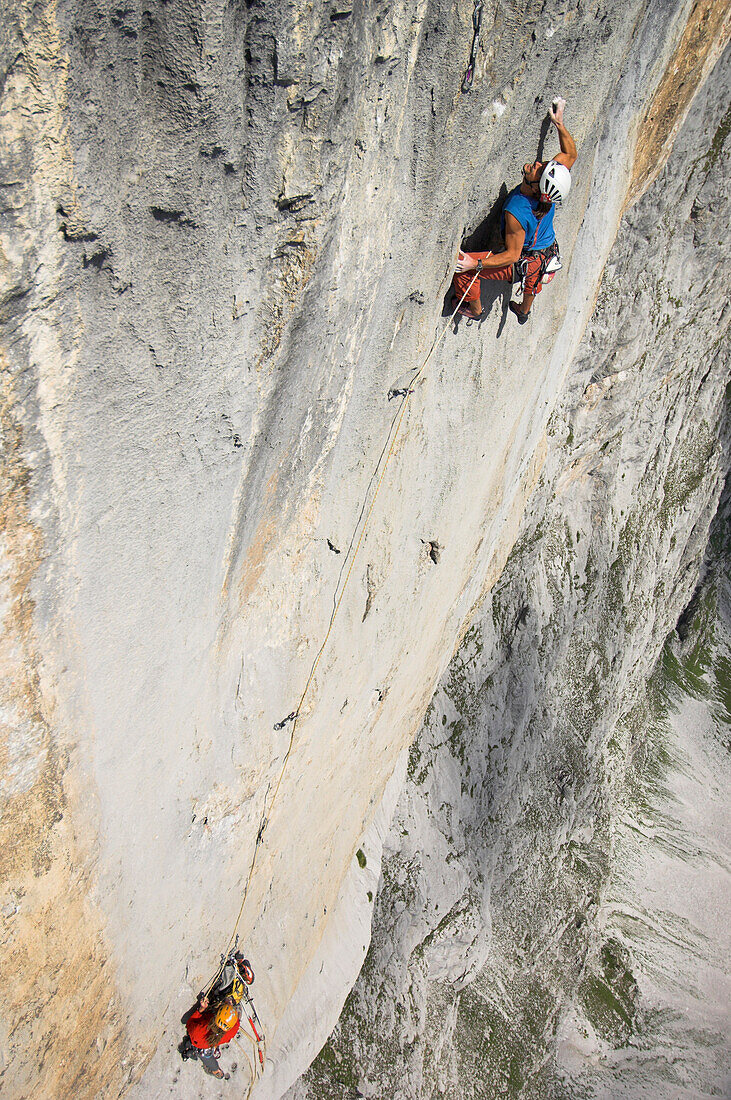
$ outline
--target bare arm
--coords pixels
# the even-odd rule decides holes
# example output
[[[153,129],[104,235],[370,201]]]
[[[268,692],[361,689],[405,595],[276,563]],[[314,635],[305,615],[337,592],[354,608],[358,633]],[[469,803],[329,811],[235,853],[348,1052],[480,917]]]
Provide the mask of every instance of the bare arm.
[[[495,262],[492,266],[498,267],[510,263],[515,263],[520,257],[525,240],[525,229],[510,212],[505,212],[505,241],[506,247],[504,252],[497,254],[494,258]]]
[[[549,116],[556,129],[558,134],[561,152],[552,159],[570,169],[571,169],[577,158],[577,149],[573,138],[562,122],[566,101],[558,96],[553,102],[549,111]]]
[[[505,239],[506,247],[504,251],[497,253],[488,252],[475,254],[460,252],[456,267],[457,272],[464,272],[476,270],[478,266],[478,260],[482,258],[482,269],[494,270],[515,262],[520,257],[525,239],[525,230],[511,213],[507,212],[505,216]]]

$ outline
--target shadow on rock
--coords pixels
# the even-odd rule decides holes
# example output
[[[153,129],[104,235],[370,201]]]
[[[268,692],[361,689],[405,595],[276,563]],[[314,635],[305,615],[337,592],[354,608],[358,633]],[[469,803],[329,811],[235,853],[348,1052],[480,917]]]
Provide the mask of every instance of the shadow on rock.
[[[466,252],[501,251],[504,247],[501,215],[508,193],[507,185],[503,182],[491,208],[475,229],[464,237],[461,246],[462,250]],[[454,332],[462,321],[468,324],[481,323],[489,316],[494,305],[499,299],[503,300],[502,313],[496,336],[501,337],[508,313],[508,304],[513,288],[507,283],[480,280],[480,298],[482,310],[480,318],[476,318],[472,321],[460,314],[454,317]],[[451,317],[457,300],[454,296],[453,286],[450,285],[444,299],[442,317]]]
[[[537,154],[537,160],[544,160],[544,149],[545,141],[550,129],[550,122],[548,117],[544,117],[540,130]]]
[[[463,238],[462,250],[467,252],[494,251],[500,251],[504,246],[501,220],[502,210],[508,195],[507,185],[503,182],[500,187],[498,195],[489,211],[475,229]]]
[[[476,323],[481,324],[490,314],[496,302],[502,300],[502,311],[496,335],[498,339],[502,334],[508,314],[508,304],[512,295],[512,284],[480,280],[480,293],[481,315],[473,320],[458,313],[454,318],[454,331],[458,332],[459,323],[464,322],[471,325]],[[458,300],[454,295],[454,288],[450,285],[443,301],[442,317],[451,318]]]

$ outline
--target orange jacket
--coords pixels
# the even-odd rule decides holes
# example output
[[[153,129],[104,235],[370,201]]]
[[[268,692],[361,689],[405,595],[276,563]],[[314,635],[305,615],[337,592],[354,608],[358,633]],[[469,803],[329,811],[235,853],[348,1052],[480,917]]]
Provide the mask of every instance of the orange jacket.
[[[198,1010],[193,1011],[186,1024],[187,1031],[193,1046],[201,1050],[210,1048],[210,1043],[208,1037],[208,1029],[210,1024],[215,1016],[215,1009],[209,1009],[202,1013]],[[215,1045],[222,1045],[228,1043],[237,1033],[240,1027],[240,1021],[238,1018],[233,1027],[224,1033]]]

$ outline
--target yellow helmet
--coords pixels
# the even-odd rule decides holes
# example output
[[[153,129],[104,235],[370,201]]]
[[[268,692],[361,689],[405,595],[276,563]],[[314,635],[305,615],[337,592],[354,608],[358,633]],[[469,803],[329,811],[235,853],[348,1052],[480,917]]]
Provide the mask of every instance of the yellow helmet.
[[[228,1031],[238,1021],[238,1015],[234,1007],[228,1004],[222,1004],[218,1009],[215,1016],[215,1023],[216,1027],[224,1031]]]

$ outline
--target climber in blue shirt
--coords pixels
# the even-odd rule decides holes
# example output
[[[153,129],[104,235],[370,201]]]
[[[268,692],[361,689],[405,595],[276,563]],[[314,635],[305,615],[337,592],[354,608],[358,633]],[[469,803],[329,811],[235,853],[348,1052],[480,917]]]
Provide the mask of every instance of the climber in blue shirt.
[[[479,318],[481,314],[479,281],[470,274],[478,269],[480,279],[513,282],[517,276],[523,279],[523,298],[520,304],[511,301],[509,305],[520,325],[526,323],[535,297],[557,268],[558,249],[553,225],[555,209],[568,195],[571,183],[570,170],[577,158],[576,143],[562,122],[566,101],[556,97],[549,111],[549,116],[558,133],[561,152],[549,162],[537,160],[523,167],[523,182],[510,193],[503,208],[502,223],[505,248],[501,253],[483,252],[459,253],[453,287],[457,302],[465,295],[460,312],[470,318]]]

